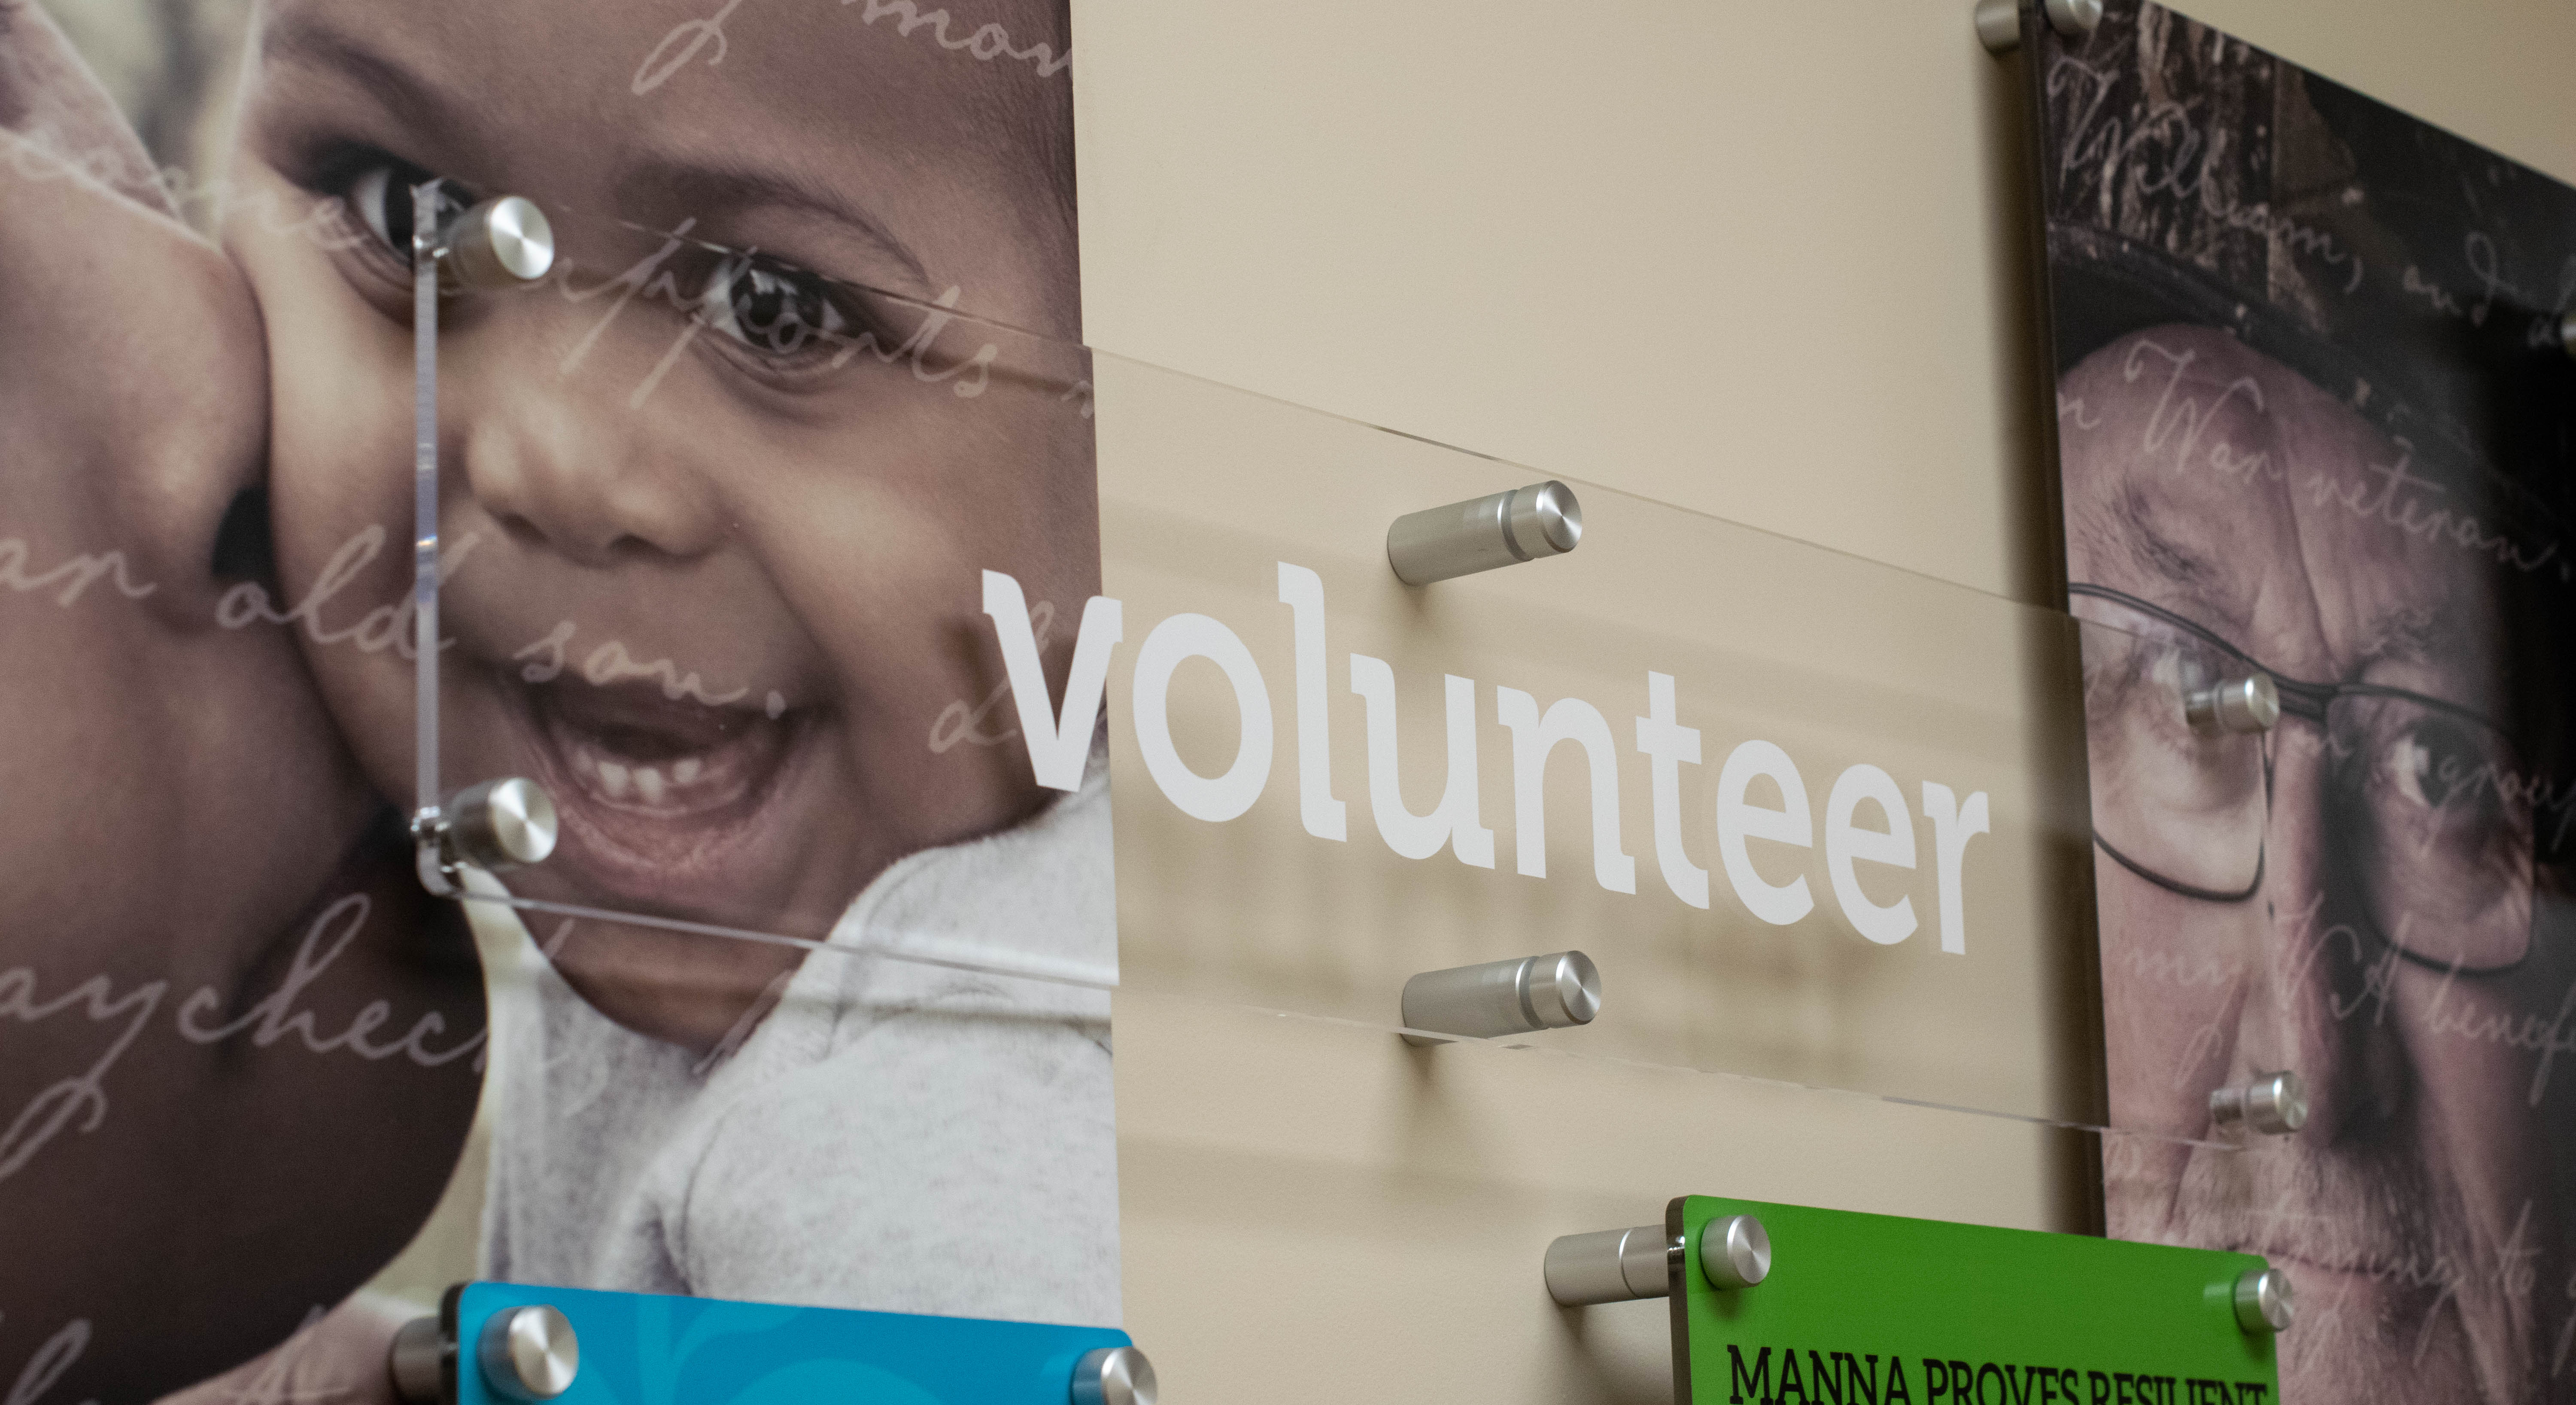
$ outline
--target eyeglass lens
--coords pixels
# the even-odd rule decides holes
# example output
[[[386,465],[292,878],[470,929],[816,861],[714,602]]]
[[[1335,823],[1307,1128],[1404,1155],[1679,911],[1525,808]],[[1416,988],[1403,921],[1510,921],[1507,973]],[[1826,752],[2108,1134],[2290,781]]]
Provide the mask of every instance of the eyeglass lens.
[[[2252,661],[2214,638],[2111,600],[2081,597],[2084,694],[2095,825],[2098,839],[2152,879],[2195,896],[2249,897],[2264,871],[2266,841],[2275,816],[2302,805],[2321,822],[2330,880],[2352,884],[2379,936],[2427,963],[2473,971],[2511,966],[2529,949],[2532,907],[2533,809],[2529,778],[2509,737],[2475,719],[2415,699],[2359,690],[2338,691],[2327,704],[2321,730],[2302,735],[2285,724],[2271,736],[2196,729],[2187,718],[2193,694],[2256,670]],[[2276,750],[2322,746],[2308,794],[2273,793]]]

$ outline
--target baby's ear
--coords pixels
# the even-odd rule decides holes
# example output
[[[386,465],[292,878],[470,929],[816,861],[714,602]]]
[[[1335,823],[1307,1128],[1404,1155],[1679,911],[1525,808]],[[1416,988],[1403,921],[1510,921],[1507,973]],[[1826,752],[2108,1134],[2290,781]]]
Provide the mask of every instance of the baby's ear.
[[[175,219],[180,218],[154,160],[92,71],[46,13],[28,0],[0,0],[0,128],[59,162],[159,214]]]

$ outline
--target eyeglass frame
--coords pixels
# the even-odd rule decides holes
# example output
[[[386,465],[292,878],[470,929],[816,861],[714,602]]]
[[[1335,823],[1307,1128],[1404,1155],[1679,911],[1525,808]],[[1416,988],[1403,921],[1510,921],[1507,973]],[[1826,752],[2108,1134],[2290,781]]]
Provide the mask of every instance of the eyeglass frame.
[[[2402,688],[2362,683],[2317,683],[2292,679],[2266,666],[2210,628],[2155,603],[2106,586],[2073,581],[2067,587],[2068,596],[2100,599],[2135,611],[2208,644],[2270,679],[2279,695],[2283,718],[2295,716],[2324,732],[2330,705],[2344,697],[2372,697],[2402,700],[2468,721],[2513,742],[2513,734],[2494,720],[2464,706]],[[2270,728],[2261,737],[2266,825],[2264,838],[2258,843],[2256,869],[2247,887],[2237,893],[2203,888],[2152,871],[2106,840],[2095,825],[2093,844],[2138,878],[2183,898],[2218,903],[2245,903],[2262,889],[2268,863],[2268,828],[2274,802],[2274,758]],[[2369,925],[2373,936],[2397,955],[2425,969],[2470,976],[2503,975],[2529,961],[2533,944],[2526,936],[2521,955],[2508,964],[2467,969],[2456,962],[2435,961],[2382,931],[2375,912]],[[2078,625],[2094,623],[2077,617]]]

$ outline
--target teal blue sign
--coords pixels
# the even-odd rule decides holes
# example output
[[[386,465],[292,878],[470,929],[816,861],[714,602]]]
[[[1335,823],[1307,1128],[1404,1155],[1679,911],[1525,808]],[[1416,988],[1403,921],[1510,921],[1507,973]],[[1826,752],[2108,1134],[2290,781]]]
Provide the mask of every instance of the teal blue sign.
[[[580,1343],[580,1369],[557,1405],[1054,1405],[1068,1405],[1075,1363],[1093,1349],[1130,1345],[1127,1334],[1111,1329],[744,1303],[714,1299],[575,1290],[479,1281],[463,1286],[452,1303],[460,1354],[455,1405],[520,1405],[490,1390],[472,1361],[483,1323],[508,1307],[550,1304],[570,1321]]]

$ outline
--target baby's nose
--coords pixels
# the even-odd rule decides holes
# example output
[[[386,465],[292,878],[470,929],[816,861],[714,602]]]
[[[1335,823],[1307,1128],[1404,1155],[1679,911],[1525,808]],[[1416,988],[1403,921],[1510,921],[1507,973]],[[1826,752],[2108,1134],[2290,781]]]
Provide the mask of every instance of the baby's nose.
[[[468,406],[461,455],[466,491],[513,537],[587,567],[602,568],[640,559],[690,560],[712,550],[723,535],[722,514],[709,483],[680,463],[667,439],[660,445],[624,406],[587,406],[541,376],[538,383],[502,390],[497,405]]]

